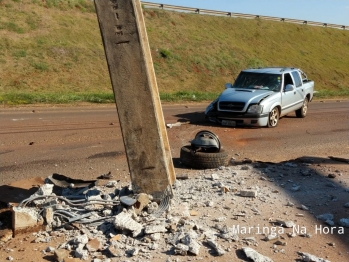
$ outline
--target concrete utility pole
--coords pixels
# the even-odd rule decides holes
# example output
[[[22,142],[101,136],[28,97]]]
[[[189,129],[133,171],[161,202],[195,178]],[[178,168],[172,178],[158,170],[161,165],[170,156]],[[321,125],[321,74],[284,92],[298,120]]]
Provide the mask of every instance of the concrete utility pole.
[[[95,0],[95,5],[103,42],[115,98],[126,153],[132,182],[133,190],[137,193],[146,193],[152,195],[159,200],[166,189],[172,193],[171,186],[175,179],[175,174],[161,105],[144,21],[141,6],[139,0]]]

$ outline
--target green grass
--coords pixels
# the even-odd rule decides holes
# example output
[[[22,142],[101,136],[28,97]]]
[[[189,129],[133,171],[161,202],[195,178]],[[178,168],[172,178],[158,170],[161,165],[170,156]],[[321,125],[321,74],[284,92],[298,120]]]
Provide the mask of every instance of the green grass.
[[[267,66],[291,66],[298,67],[308,74],[309,78],[315,81],[316,99],[335,98],[349,98],[349,31],[328,28],[269,21],[222,17],[148,9],[143,9],[153,61],[161,100],[170,102],[189,101],[211,101],[224,89],[225,82],[233,82],[240,71],[245,68]],[[114,100],[97,19],[92,0],[0,0],[0,103],[10,105],[40,103],[76,103],[81,102],[108,103]]]

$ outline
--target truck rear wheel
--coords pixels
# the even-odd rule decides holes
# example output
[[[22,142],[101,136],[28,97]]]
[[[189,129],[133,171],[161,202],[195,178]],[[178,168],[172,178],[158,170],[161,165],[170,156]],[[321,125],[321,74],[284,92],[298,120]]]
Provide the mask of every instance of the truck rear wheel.
[[[218,152],[214,153],[208,152],[202,152],[198,151],[194,153],[191,149],[190,145],[186,146],[181,147],[180,155],[180,159],[183,164],[190,167],[200,169],[208,169],[217,168],[221,166],[225,166],[227,165],[229,160],[228,158],[228,154],[222,149]]]
[[[275,107],[270,111],[269,115],[267,127],[272,128],[277,126],[279,120],[280,112],[279,114],[279,109],[276,107]]]
[[[306,117],[308,106],[308,99],[307,96],[304,100],[301,108],[295,111],[296,115],[296,117],[301,118],[302,118]]]

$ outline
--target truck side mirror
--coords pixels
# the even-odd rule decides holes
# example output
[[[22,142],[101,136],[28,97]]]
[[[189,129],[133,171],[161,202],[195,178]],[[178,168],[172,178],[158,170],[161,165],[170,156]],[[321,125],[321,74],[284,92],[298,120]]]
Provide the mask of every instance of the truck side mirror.
[[[231,88],[232,88],[232,84],[230,83],[226,83],[225,86],[226,89]]]
[[[287,84],[284,90],[286,92],[292,91],[296,88],[293,87],[295,86],[291,84]]]

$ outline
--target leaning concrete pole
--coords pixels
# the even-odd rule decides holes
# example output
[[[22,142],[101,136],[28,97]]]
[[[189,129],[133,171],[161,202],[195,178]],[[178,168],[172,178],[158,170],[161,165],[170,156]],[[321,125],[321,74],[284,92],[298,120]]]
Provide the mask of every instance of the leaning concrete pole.
[[[157,199],[161,198],[163,192],[170,190],[175,178],[175,174],[161,105],[144,21],[141,6],[139,0],[94,0],[99,24],[102,37],[119,118],[133,189],[137,193],[145,193],[153,195]]]

